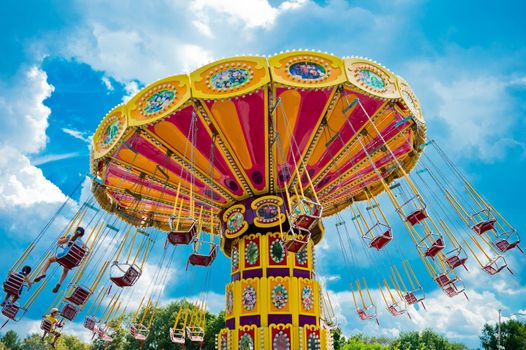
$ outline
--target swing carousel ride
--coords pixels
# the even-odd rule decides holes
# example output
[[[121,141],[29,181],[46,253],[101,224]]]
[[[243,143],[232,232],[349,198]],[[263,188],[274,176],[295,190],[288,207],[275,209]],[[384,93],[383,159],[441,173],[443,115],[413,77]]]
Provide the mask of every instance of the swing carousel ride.
[[[326,241],[339,246],[344,267],[342,273],[349,282],[359,320],[377,320],[377,308],[383,305],[392,316],[408,315],[425,306],[424,286],[439,288],[450,297],[466,293],[460,272],[471,258],[490,276],[510,269],[504,255],[520,249],[517,231],[483,198],[437,144],[426,137],[426,127],[418,100],[407,82],[376,62],[363,58],[344,58],[313,51],[293,51],[269,57],[247,56],[224,59],[209,64],[189,74],[168,77],[146,87],[126,103],[110,110],[94,134],[91,162],[92,197],[84,202],[61,236],[80,226],[87,227],[86,248],[78,248],[57,263],[76,272],[66,290],[58,294],[50,308],[59,305],[61,319],[72,320],[84,313],[84,326],[104,341],[111,342],[116,329],[125,326],[132,337],[144,341],[148,337],[162,291],[154,286],[165,283],[175,257],[175,246],[192,246],[186,269],[202,266],[209,270],[219,251],[231,259],[230,283],[226,284],[225,327],[215,336],[217,349],[332,349],[331,331],[338,327],[330,301],[315,270],[315,247],[325,236],[322,218],[335,217]],[[167,335],[176,344],[204,341],[207,286],[205,282],[198,300],[181,304]],[[157,241],[165,242],[160,254],[155,254],[155,281],[145,290],[133,290]],[[24,283],[16,273],[48,230],[47,226],[12,268],[5,285],[15,294]],[[1,312],[9,319],[19,320],[47,283],[33,287],[24,304],[8,303]],[[357,256],[361,254],[372,262],[388,253],[392,264],[359,277]],[[401,248],[395,235],[408,237],[415,249]],[[140,304],[132,308],[130,300],[138,299],[135,291],[143,295]],[[369,285],[379,289],[380,301],[373,298]],[[51,329],[44,318],[42,329]],[[425,270],[430,278],[417,275]],[[415,263],[424,267],[415,272]],[[42,268],[39,264],[33,276]]]

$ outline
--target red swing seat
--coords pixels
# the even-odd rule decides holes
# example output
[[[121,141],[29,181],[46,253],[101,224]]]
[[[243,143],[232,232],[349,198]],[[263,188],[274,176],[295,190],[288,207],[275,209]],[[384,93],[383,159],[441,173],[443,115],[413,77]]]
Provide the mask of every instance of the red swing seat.
[[[399,316],[405,314],[407,310],[403,307],[399,305],[401,304],[398,302],[390,305],[388,305],[387,309],[394,317]]]
[[[91,316],[87,316],[85,319],[84,324],[84,328],[85,328],[95,333],[97,321],[95,317]]]
[[[457,279],[458,278],[451,279],[447,272],[445,272],[440,274],[435,277],[435,280],[441,288],[442,287],[449,285],[447,284],[454,283]]]
[[[209,254],[200,254],[196,251],[190,255],[188,259],[187,266],[188,268],[188,264],[195,266],[209,266],[215,259],[217,255],[217,245],[210,243],[211,247]]]
[[[444,249],[445,245],[442,236],[437,234],[429,233],[422,239],[420,241],[417,245],[418,250],[424,253],[425,256],[433,258],[440,252]],[[429,237],[433,239],[433,243],[429,246],[427,241]]]
[[[52,322],[45,318],[43,318],[40,325],[40,329],[48,333],[50,333],[51,332],[53,328],[53,324]]]
[[[14,303],[6,303],[2,309],[1,313],[7,318],[16,322],[23,318],[23,317],[27,311],[26,309],[20,307],[18,304]],[[21,315],[17,315],[21,309],[22,311]]]
[[[462,285],[462,287],[459,287],[457,284],[458,281],[453,281],[442,287],[442,289],[447,296],[449,297],[453,297],[465,291],[465,289]],[[467,294],[466,297],[467,299]]]
[[[189,339],[194,342],[203,342],[204,340],[204,331],[202,327],[196,326],[187,326],[186,329]]]
[[[144,341],[147,337],[149,332],[146,326],[142,325],[143,324],[137,325],[132,324],[130,327],[130,334],[133,338],[137,340]]]
[[[464,250],[460,247],[457,248],[445,254],[446,256],[445,261],[449,268],[454,269],[460,266],[463,266],[467,271],[467,266],[466,268],[465,264],[468,258]]]
[[[3,284],[3,288],[5,292],[9,294],[18,296],[20,293],[25,282],[24,281],[24,277],[22,277],[19,273],[15,272],[9,272],[8,276],[4,283]]]
[[[176,329],[170,328],[170,338],[173,343],[180,344],[184,344],[185,342],[185,335],[186,337],[185,330],[183,329]]]
[[[405,221],[409,223],[412,227],[413,226],[421,222],[428,217],[426,210],[425,204],[420,196],[416,195],[411,198],[401,205],[399,209],[397,210],[400,214],[405,215]],[[406,210],[407,211],[411,212],[407,215],[405,214]]]
[[[92,293],[92,291],[86,287],[77,285],[69,297],[65,299],[78,306],[82,306],[85,303]]]
[[[413,226],[421,222],[428,217],[425,207],[421,209],[418,209],[414,211],[407,216],[406,217],[406,221],[412,226]]]
[[[472,230],[479,235],[480,235],[490,230],[493,230],[495,226],[496,220],[494,219],[490,219],[488,220],[482,221],[472,226]]]
[[[372,319],[377,317],[376,308],[374,305],[370,305],[365,308],[359,309],[356,310],[360,319],[363,320],[367,320]]]
[[[412,305],[421,302],[424,307],[423,300],[425,300],[425,295],[422,288],[416,288],[418,289],[412,291],[408,291],[404,296],[404,299],[408,305]]]
[[[129,265],[131,264],[119,264],[116,260],[112,267],[112,272],[118,270],[122,273],[124,273],[119,276],[114,274],[109,278],[113,283],[119,287],[129,287],[134,285],[142,274],[141,268],[135,264]],[[123,267],[128,267],[125,271]]]
[[[171,217],[169,221],[170,229],[167,238],[170,243],[174,245],[186,245],[191,243],[195,238],[198,232],[197,220],[187,217],[183,218],[185,223],[178,225],[181,227],[177,228],[175,221],[175,217]],[[186,221],[190,221],[190,225],[186,225]]]
[[[285,238],[285,247],[287,252],[297,253],[302,250],[307,246],[310,239],[310,232],[304,231],[300,234],[296,233],[291,229]]]
[[[86,248],[73,244],[68,249],[67,253],[63,256],[58,258],[57,262],[65,268],[72,269],[79,266],[87,252]]]
[[[290,215],[289,220],[291,227],[299,230],[303,230],[310,231],[313,227],[319,220],[321,218],[322,208],[320,204],[313,201],[304,197],[302,197],[293,207]]]
[[[494,244],[502,253],[506,252],[516,247],[523,253],[524,253],[522,249],[519,246],[520,240],[515,241],[510,243],[507,239],[499,239],[501,240],[497,240]]]
[[[505,268],[512,273],[512,271],[510,270],[506,261],[503,256],[498,256],[492,259],[485,265],[481,268],[490,275],[495,275],[501,271]]]
[[[381,249],[391,241],[393,237],[391,228],[388,226],[378,222],[374,226],[370,228],[364,236],[364,239],[370,240],[369,247],[379,250]],[[369,239],[372,234],[375,237],[371,240]],[[382,232],[376,235],[375,232]]]
[[[60,312],[60,316],[64,318],[65,319],[72,321],[77,315],[80,311],[78,307],[73,304],[69,303],[66,303]]]
[[[103,341],[108,342],[112,342],[114,338],[115,334],[115,330],[112,328],[108,327],[104,325],[102,325],[98,327],[97,326],[96,330],[98,337]]]

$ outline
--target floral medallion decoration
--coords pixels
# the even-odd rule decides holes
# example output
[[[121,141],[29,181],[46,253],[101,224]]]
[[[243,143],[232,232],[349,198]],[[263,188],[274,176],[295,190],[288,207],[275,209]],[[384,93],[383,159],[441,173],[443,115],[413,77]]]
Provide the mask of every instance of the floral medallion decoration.
[[[280,197],[274,196],[265,196],[254,200],[251,204],[252,210],[253,208],[256,215],[253,222],[256,226],[261,227],[272,227],[278,225],[280,221],[283,222],[286,218],[284,213],[285,209],[280,211],[280,206],[282,206],[284,202]]]
[[[231,289],[230,289],[227,294],[226,307],[227,314],[231,314],[233,310],[233,293]]]
[[[239,267],[239,249],[237,245],[233,245],[232,249],[231,254],[232,270],[234,271],[238,269]]]
[[[236,88],[242,86],[250,80],[250,75],[249,71],[245,68],[231,68],[215,73],[210,79],[209,85],[212,90],[217,89],[223,90]]]
[[[314,293],[311,287],[307,285],[303,287],[301,295],[301,299],[303,307],[306,311],[310,311],[313,309],[314,303]]]
[[[283,262],[286,257],[286,251],[283,240],[281,239],[276,239],[271,243],[270,248],[270,256],[273,262],[275,263],[279,263]]]
[[[413,111],[417,110],[416,103],[415,105],[414,101],[411,96],[406,90],[402,91],[402,95],[404,100],[408,105],[408,106],[412,112]]]
[[[160,112],[169,106],[174,99],[176,94],[174,90],[165,89],[154,93],[151,97],[147,98],[144,104],[143,111],[145,115],[149,115],[154,114]]]
[[[307,350],[319,350],[320,348],[320,340],[318,334],[314,332],[313,332],[309,334],[307,341]]]
[[[290,350],[290,339],[288,335],[288,334],[283,331],[280,331],[274,335],[273,342],[273,349],[276,350]]]
[[[304,61],[302,62],[298,62],[291,64],[288,68],[289,73],[296,78],[308,80],[318,80],[324,78],[327,74],[327,69],[322,65],[320,63],[308,61]]]
[[[247,285],[244,289],[242,295],[242,300],[243,308],[248,311],[252,311],[254,308],[256,304],[257,299],[256,290],[251,285]]]
[[[386,84],[385,83],[383,79],[376,73],[368,69],[362,69],[358,71],[358,79],[370,87],[380,90],[384,89]]]
[[[277,217],[279,212],[277,206],[272,204],[266,204],[257,209],[257,215],[264,220],[269,220],[269,221]]]
[[[252,336],[248,333],[244,333],[241,337],[239,343],[239,349],[242,350],[253,350],[254,348],[254,342]]]
[[[297,263],[299,265],[306,265],[308,258],[308,252],[307,248],[305,248],[299,251],[295,254]]]
[[[287,290],[285,286],[281,284],[277,284],[273,289],[271,295],[271,299],[273,304],[276,308],[281,310],[287,304],[288,300],[288,295]]]
[[[419,104],[417,99],[410,87],[405,81],[399,79],[399,89],[402,99],[409,109],[413,116],[419,120],[422,120],[422,117]]]
[[[244,219],[243,214],[239,212],[236,212],[230,216],[227,221],[227,228],[233,233],[238,231],[242,228]]]
[[[103,146],[108,146],[117,136],[119,132],[120,128],[120,120],[117,118],[107,126],[104,132],[103,139]]]
[[[254,241],[250,241],[246,244],[245,249],[245,260],[248,265],[253,265],[257,263],[259,256],[259,249],[257,244]]]

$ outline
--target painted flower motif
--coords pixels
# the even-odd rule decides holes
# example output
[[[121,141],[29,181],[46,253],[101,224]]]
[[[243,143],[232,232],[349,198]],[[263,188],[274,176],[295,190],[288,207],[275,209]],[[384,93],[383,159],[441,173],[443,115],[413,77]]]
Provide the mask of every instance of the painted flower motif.
[[[240,340],[239,345],[240,350],[253,350],[254,348],[254,342],[251,335],[249,333],[245,333],[241,336]]]
[[[314,305],[314,295],[313,291],[311,287],[307,285],[303,287],[301,297],[303,308],[307,311],[313,310],[312,309]]]
[[[234,271],[238,269],[239,265],[239,250],[237,245],[234,245],[232,249],[231,258],[232,266],[232,270]]]
[[[256,304],[257,299],[256,290],[251,286],[249,285],[244,288],[242,295],[242,303],[245,310],[249,311],[253,310]]]
[[[305,248],[299,251],[295,254],[297,263],[299,265],[304,265],[307,263],[308,257],[308,253],[307,248]]]
[[[367,69],[363,69],[358,71],[358,77],[360,81],[369,86],[376,89],[384,89],[385,87],[385,83],[381,77],[379,75],[372,71]]]
[[[276,350],[290,350],[290,339],[288,335],[284,332],[283,331],[279,331],[279,332],[275,334],[273,341],[273,349]]]
[[[405,102],[409,105],[410,110],[414,113],[416,113],[418,110],[416,105],[412,97],[407,91],[403,90],[402,93],[403,98]]]
[[[317,334],[313,332],[309,334],[307,341],[307,350],[319,350],[320,348],[320,340],[318,334]]]
[[[260,207],[259,207],[257,211],[257,215],[261,218],[266,220],[270,220],[273,219],[278,216],[278,208],[276,205],[272,204],[266,204]]]
[[[231,314],[233,310],[233,294],[232,290],[229,290],[227,294],[227,298],[226,303],[227,314]]]
[[[281,284],[277,284],[273,289],[271,295],[271,299],[273,304],[277,309],[281,309],[287,304],[288,300],[288,295],[287,290],[285,286]]]
[[[162,90],[157,92],[147,99],[143,110],[144,114],[148,115],[156,113],[161,111],[167,107],[172,102],[175,97],[175,91],[171,90]]]
[[[236,212],[229,217],[227,223],[227,227],[231,233],[237,232],[243,225],[243,222],[244,218],[242,214],[238,212]]]
[[[112,142],[116,137],[118,134],[120,125],[120,121],[118,119],[114,121],[105,129],[103,140],[103,145],[106,146]]]
[[[250,241],[246,244],[245,249],[245,259],[247,264],[252,265],[256,264],[258,260],[259,254],[259,249],[256,243],[252,241]]]
[[[289,73],[294,76],[302,79],[306,79],[311,80],[323,78],[327,73],[326,69],[321,65],[317,63],[313,62],[298,62],[293,64],[289,68]]]
[[[247,82],[249,78],[249,72],[245,69],[239,68],[234,69],[229,69],[219,72],[213,76],[210,81],[212,87],[219,89],[232,88],[240,86]]]
[[[270,254],[272,261],[276,263],[280,263],[284,260],[286,256],[286,252],[283,240],[279,239],[275,239],[271,244],[270,249]]]

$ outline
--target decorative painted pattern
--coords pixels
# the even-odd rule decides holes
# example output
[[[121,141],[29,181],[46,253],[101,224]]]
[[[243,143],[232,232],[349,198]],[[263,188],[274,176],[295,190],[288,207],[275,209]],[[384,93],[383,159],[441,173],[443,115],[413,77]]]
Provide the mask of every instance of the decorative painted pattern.
[[[273,342],[273,350],[290,350],[291,348],[289,335],[283,331],[279,331],[274,335]]]
[[[256,216],[253,221],[256,226],[261,227],[272,227],[277,225],[282,222],[286,219],[285,215],[279,207],[283,205],[283,201],[280,197],[274,196],[266,196],[254,200],[251,204],[252,209],[254,209]]]
[[[242,350],[253,350],[254,348],[254,341],[252,337],[249,333],[245,333],[240,337],[239,344],[239,349]]]
[[[171,104],[174,99],[176,94],[175,90],[169,90],[165,89],[157,92],[145,100],[147,101],[144,102],[143,113],[145,115],[149,115],[154,114],[160,112],[166,108]]]
[[[102,141],[102,145],[105,147],[112,143],[118,135],[119,133],[120,127],[120,123],[119,119],[116,119],[108,125],[105,130],[104,133]]]
[[[273,262],[277,263],[281,263],[286,257],[286,251],[283,240],[279,239],[273,240],[270,246],[270,256]]]
[[[237,67],[235,68],[228,68],[218,72],[212,75],[207,77],[209,80],[208,87],[213,90],[227,90],[231,89],[238,88],[249,82],[251,78],[251,71],[244,67]]]
[[[311,333],[310,333],[307,339],[307,350],[319,350],[320,348],[320,339],[318,334],[314,332],[313,332]]]
[[[288,301],[288,294],[287,290],[285,286],[281,284],[277,284],[273,289],[271,295],[271,300],[273,304],[276,308],[281,310],[284,306],[285,307]]]
[[[236,271],[239,267],[239,249],[237,245],[238,244],[234,244],[232,248],[231,255],[231,257],[232,271]]]
[[[251,241],[250,241],[246,244],[245,249],[245,260],[247,264],[252,265],[256,264],[258,260],[259,256],[259,250],[258,246],[255,242]]]
[[[307,263],[308,259],[308,253],[307,248],[305,248],[299,251],[295,254],[297,263],[299,265],[304,265]]]
[[[227,350],[227,339],[226,335],[221,335],[221,350]]]
[[[226,300],[226,308],[227,314],[231,314],[233,310],[233,302],[234,304],[233,297],[233,293],[231,289],[229,291],[228,289]]]
[[[368,69],[363,69],[358,71],[358,76],[360,80],[361,81],[368,86],[379,90],[384,89],[386,84],[385,83],[383,79],[376,73]]]
[[[301,295],[301,299],[303,307],[306,311],[310,311],[313,309],[314,303],[314,293],[311,287],[307,285],[303,287]]]
[[[247,311],[251,311],[253,310],[255,306],[257,301],[257,297],[256,290],[250,284],[243,289],[242,298],[242,302],[243,308]]]
[[[299,62],[291,64],[288,68],[289,73],[294,77],[302,79],[312,80],[322,79],[327,75],[327,69],[322,65],[318,63],[314,62],[305,61],[303,62]]]
[[[240,212],[236,212],[229,217],[226,224],[229,231],[233,232],[233,233],[238,231],[242,228],[243,224],[243,216]]]

